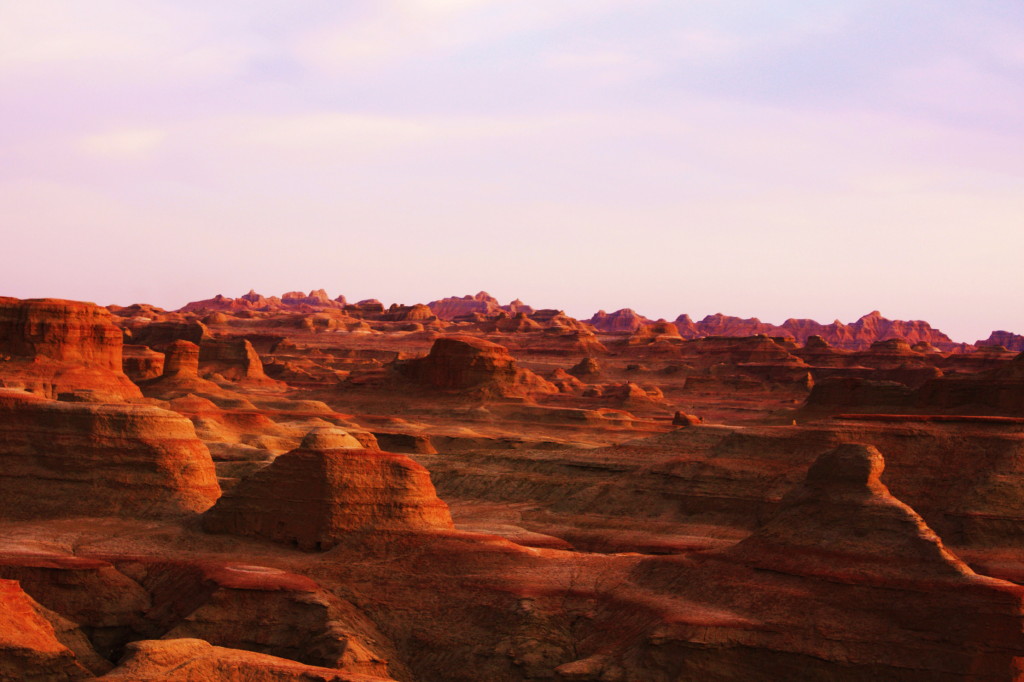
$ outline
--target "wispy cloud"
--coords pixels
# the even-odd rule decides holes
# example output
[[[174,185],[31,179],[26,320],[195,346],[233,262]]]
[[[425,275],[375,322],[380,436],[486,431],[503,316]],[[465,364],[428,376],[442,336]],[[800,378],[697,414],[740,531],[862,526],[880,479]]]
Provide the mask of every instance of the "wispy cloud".
[[[203,2],[159,0],[0,0],[0,84],[4,88],[0,212],[27,228],[8,246],[11,259],[34,263],[47,251],[53,267],[17,270],[18,281],[38,284],[53,273],[69,272],[68,287],[78,287],[88,251],[129,239],[205,268],[193,281],[243,291],[278,272],[289,288],[360,282],[366,295],[419,296],[423,286],[488,287],[561,305],[635,305],[665,316],[700,307],[679,301],[682,292],[715,308],[781,319],[791,314],[849,317],[878,306],[890,313],[917,300],[961,301],[962,318],[991,306],[991,324],[1024,329],[1024,319],[993,321],[1018,306],[1012,294],[1024,284],[1010,256],[1024,249],[1020,197],[1024,195],[1024,9],[1013,3],[894,3],[884,0],[749,2],[745,0],[362,0],[289,4],[273,0]],[[109,291],[142,277],[158,282],[163,304],[180,303],[180,267],[151,263],[142,271],[104,253],[96,257],[125,276],[96,278]],[[165,233],[200,235],[217,250],[241,249],[242,258],[198,257],[192,244],[166,244]],[[389,258],[336,267],[350,246],[366,254],[387,250]],[[284,225],[296,239],[270,250],[253,232],[272,234]],[[95,236],[65,249],[54,236],[64,230]],[[860,271],[871,272],[864,286],[850,287]],[[914,287],[942,273],[924,294]],[[631,277],[607,277],[627,267]]]
[[[144,157],[148,155],[159,147],[166,137],[166,132],[158,129],[124,129],[90,135],[80,138],[77,142],[78,148],[87,154],[105,157],[128,159]]]

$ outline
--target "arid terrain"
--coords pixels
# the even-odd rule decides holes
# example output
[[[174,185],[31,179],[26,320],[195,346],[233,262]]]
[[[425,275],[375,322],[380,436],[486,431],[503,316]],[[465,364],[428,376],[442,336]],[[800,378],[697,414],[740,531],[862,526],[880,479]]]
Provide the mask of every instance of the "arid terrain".
[[[957,343],[924,321],[893,321],[874,311],[849,324],[792,319],[778,325],[720,315],[652,321],[628,309],[581,319],[480,294],[409,305],[348,301],[318,291],[213,298],[168,311],[144,304],[122,307],[63,300],[0,298],[0,680],[158,680],[480,682],[539,680],[627,682],[788,680],[1005,681],[1024,679],[1024,336],[1001,330],[972,344]]]

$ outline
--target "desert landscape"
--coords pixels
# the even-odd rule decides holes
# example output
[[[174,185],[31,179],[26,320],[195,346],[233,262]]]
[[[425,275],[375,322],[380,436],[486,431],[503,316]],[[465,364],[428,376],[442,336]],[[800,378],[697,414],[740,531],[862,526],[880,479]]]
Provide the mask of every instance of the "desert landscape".
[[[0,0],[0,682],[1024,682],[1024,3],[867,0],[308,0]]]
[[[1024,667],[1024,336],[998,331],[974,344],[955,343],[925,322],[888,320],[875,311],[848,325],[791,319],[781,326],[725,316],[652,321],[628,309],[580,320],[516,300],[504,305],[485,293],[409,305],[354,302],[319,291],[213,297],[170,311],[144,304],[121,307],[54,299],[0,299],[0,678],[15,680],[595,680],[1015,680]]]

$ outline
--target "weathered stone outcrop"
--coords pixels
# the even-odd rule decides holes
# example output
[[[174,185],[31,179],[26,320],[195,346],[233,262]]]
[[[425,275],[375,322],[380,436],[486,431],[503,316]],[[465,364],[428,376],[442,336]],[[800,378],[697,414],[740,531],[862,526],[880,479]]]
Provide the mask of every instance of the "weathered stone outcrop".
[[[558,393],[558,388],[529,370],[521,369],[505,347],[482,339],[461,335],[437,338],[427,356],[409,361],[399,369],[403,374],[419,384],[444,391],[473,391],[487,395],[504,396],[525,396],[534,393]]]
[[[1020,675],[1019,657],[1024,651],[1024,587],[978,575],[949,551],[915,511],[892,496],[879,478],[885,463],[876,448],[849,443],[820,456],[801,483],[784,498],[776,515],[743,541],[727,549],[694,555],[693,560],[651,559],[644,563],[637,577],[684,600],[657,633],[657,649],[645,648],[639,666],[674,659],[683,665],[673,679],[744,679],[755,669],[761,679],[894,680],[1014,680]],[[647,679],[669,679],[661,671]]]
[[[806,402],[806,408],[814,410],[840,411],[853,409],[883,411],[903,408],[910,403],[913,393],[912,389],[903,383],[893,381],[875,380],[857,377],[833,377],[820,380],[815,383]]]
[[[198,345],[202,344],[205,339],[209,338],[209,331],[205,324],[196,320],[162,320],[140,326],[129,328],[132,344],[145,345],[162,352],[173,343],[180,340],[186,341]]]
[[[48,610],[76,624],[88,638],[98,657],[113,658],[124,644],[138,637],[146,628],[143,623],[144,615],[151,605],[150,595],[137,583],[115,569],[111,562],[62,554],[18,551],[19,547],[15,544],[15,551],[0,546],[0,578],[17,580],[25,591]]]
[[[169,345],[165,354],[165,361],[163,375],[167,377],[197,377],[198,373],[200,353],[200,347],[194,343],[184,340],[176,340]]]
[[[603,332],[612,332],[633,333],[651,321],[630,308],[616,310],[610,314],[601,309],[591,317],[587,322],[597,330]]]
[[[451,320],[480,313],[490,317],[496,314],[501,310],[500,302],[486,292],[482,291],[474,296],[452,297],[429,302],[427,305],[434,315],[443,320]]]
[[[984,340],[979,340],[975,342],[974,346],[1000,346],[1009,350],[1020,352],[1024,352],[1024,335],[1001,330],[991,332],[990,336]]]
[[[321,432],[310,433],[299,448],[276,458],[270,465],[242,481],[205,514],[203,521],[204,528],[211,532],[258,536],[296,545],[307,550],[325,550],[341,542],[349,535],[366,531],[391,532],[449,529],[453,527],[447,505],[437,497],[427,470],[404,455],[351,447],[345,433],[332,434]]]
[[[628,343],[632,345],[644,345],[664,341],[674,342],[683,340],[678,329],[675,325],[664,320],[660,320],[655,322],[648,322],[641,325],[629,336]]]
[[[846,325],[838,320],[828,324],[822,324],[814,320],[790,318],[780,325],[762,322],[757,318],[741,318],[719,314],[709,315],[695,324],[688,315],[681,315],[673,322],[684,338],[696,338],[708,336],[720,336],[739,337],[763,334],[771,336],[790,336],[800,343],[804,343],[813,336],[818,336],[836,348],[850,350],[863,350],[869,348],[871,344],[893,338],[902,339],[911,344],[927,343],[941,350],[954,350],[960,346],[943,333],[923,321],[887,320],[876,310]]]
[[[116,668],[102,678],[111,682],[197,682],[211,680],[222,682],[395,682],[391,677],[372,676],[307,665],[289,660],[253,652],[216,646],[200,639],[172,639],[168,640],[145,640],[130,644],[124,657]]]
[[[938,411],[954,411],[969,414],[987,414],[1024,416],[1024,352],[1013,360],[994,369],[971,375],[954,375],[938,377],[925,383],[916,391],[911,406],[915,408]]]
[[[213,503],[220,491],[207,447],[197,439],[191,422],[177,414],[151,406],[54,402],[19,391],[0,389],[0,517],[12,519],[82,516],[108,516],[155,517],[203,511]]]
[[[47,682],[51,680],[77,680],[92,679],[93,675],[77,659],[73,651],[59,640],[52,624],[43,616],[41,607],[21,589],[17,581],[0,579],[0,680],[35,682]]]
[[[122,332],[111,321],[110,312],[91,303],[51,299],[36,299],[20,300],[0,296],[0,386],[23,388],[52,397],[63,392],[90,390],[98,399],[118,400],[141,397],[140,391],[122,371]]]
[[[192,342],[184,340],[176,340],[167,346],[162,376],[141,383],[145,396],[171,400],[190,394],[200,394],[209,395],[221,393],[221,388],[211,381],[198,377],[200,348]]]
[[[123,348],[123,371],[134,383],[155,378],[163,374],[165,359],[164,353],[157,352],[146,346],[125,344]]]
[[[600,374],[602,370],[600,363],[594,357],[584,357],[578,363],[568,370],[569,373],[581,379],[594,377]]]
[[[269,387],[284,387],[283,383],[267,377],[264,371],[262,362],[258,354],[250,342],[243,338],[230,338],[228,339],[208,339],[200,346],[199,359],[199,366],[204,375],[217,374],[232,382]]]
[[[435,319],[436,317],[432,310],[427,306],[422,304],[416,304],[408,306],[393,303],[383,317],[384,320],[391,321],[429,321]]]
[[[197,638],[221,647],[246,650],[293,660],[304,664],[382,677],[388,677],[388,658],[395,655],[387,641],[368,618],[347,602],[333,595],[308,578],[270,567],[245,564],[230,564],[205,568],[204,584],[209,593],[202,604],[161,635],[163,639]]]
[[[756,567],[790,574],[863,582],[906,579],[919,580],[973,576],[967,565],[948,551],[940,539],[913,509],[893,497],[880,479],[886,463],[876,447],[853,443],[841,445],[821,455],[808,470],[806,479],[784,498],[773,518],[726,553],[732,559]]]

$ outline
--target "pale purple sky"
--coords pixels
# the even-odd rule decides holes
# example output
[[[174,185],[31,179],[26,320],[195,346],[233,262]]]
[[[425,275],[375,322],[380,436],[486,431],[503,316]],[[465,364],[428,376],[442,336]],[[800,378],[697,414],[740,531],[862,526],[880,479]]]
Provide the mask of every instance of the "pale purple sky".
[[[144,301],[171,308],[214,295],[324,288],[332,295],[410,303],[479,290],[588,318],[595,310],[631,307],[653,318],[721,312],[780,323],[789,316],[850,321],[875,308],[890,318],[926,319],[958,340],[973,341],[998,328],[1024,333],[1024,3],[992,0],[850,0],[761,2],[720,0],[326,0],[303,2],[236,0],[0,0],[0,220],[4,230],[0,295],[63,297],[123,304]]]

